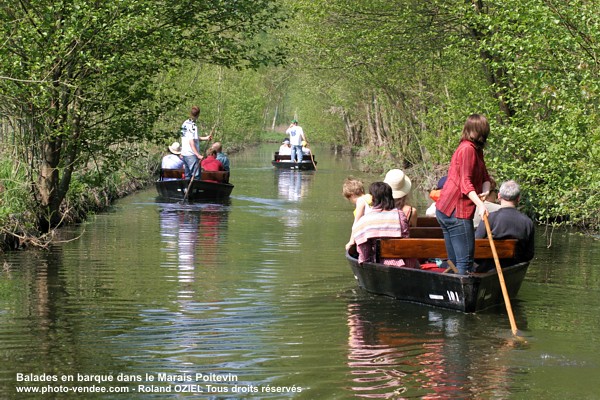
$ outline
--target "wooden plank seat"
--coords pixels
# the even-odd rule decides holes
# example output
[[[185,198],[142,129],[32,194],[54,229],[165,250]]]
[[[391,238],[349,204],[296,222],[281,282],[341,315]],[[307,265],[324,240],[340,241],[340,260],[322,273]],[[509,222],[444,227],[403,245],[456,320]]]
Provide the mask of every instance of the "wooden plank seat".
[[[223,183],[229,183],[230,171],[201,171],[201,175],[200,180],[213,181]],[[177,179],[184,179],[184,169],[183,168],[179,169],[161,169],[160,174],[160,181],[166,178]]]
[[[178,169],[161,169],[160,174],[160,180],[163,180],[164,178],[177,179],[184,179],[184,170],[185,169],[182,168]]]
[[[418,217],[416,226],[419,227],[440,227],[439,223],[435,217]]]
[[[206,181],[213,181],[221,183],[229,183],[229,178],[230,174],[229,171],[202,171],[201,174],[201,180]]]
[[[447,254],[444,239],[422,238],[382,238],[376,240],[376,262],[380,262],[381,259],[388,258],[412,258],[425,259],[434,258],[447,259]],[[503,240],[495,240],[494,242],[499,259],[514,259],[517,239],[505,239]],[[475,239],[475,259],[489,259],[494,257],[489,243],[489,239]]]
[[[418,226],[414,227],[409,227],[409,234],[411,238],[443,238],[443,230],[439,227],[423,227]]]

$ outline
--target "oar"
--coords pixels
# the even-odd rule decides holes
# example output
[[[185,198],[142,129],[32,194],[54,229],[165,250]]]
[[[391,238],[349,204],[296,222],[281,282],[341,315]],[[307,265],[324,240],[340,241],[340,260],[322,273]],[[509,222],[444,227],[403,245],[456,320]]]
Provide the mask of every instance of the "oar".
[[[196,168],[192,171],[192,175],[183,199],[181,203],[185,203],[187,201],[188,195],[189,193],[195,177],[196,173],[200,167],[200,160],[198,160],[198,163]]]
[[[503,295],[505,304],[509,318],[513,335],[517,337],[517,328],[512,309],[508,293],[504,279],[501,266],[493,239],[491,230],[488,219],[487,213],[485,213],[483,217],[483,221],[484,221],[492,252],[497,272]]]
[[[316,165],[314,161],[314,157],[312,152],[313,151],[309,149],[310,153],[311,161],[316,172],[317,170],[317,169]]]

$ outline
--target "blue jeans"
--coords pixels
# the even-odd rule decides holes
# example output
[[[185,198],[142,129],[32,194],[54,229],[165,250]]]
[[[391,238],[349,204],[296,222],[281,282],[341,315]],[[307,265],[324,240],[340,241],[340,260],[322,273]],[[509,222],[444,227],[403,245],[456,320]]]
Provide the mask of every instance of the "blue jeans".
[[[303,159],[302,146],[303,145],[294,145],[292,146],[291,155],[291,161],[297,160],[297,162],[301,163]]]
[[[200,175],[199,161],[195,154],[190,156],[183,156],[185,174],[185,178],[190,180],[192,175],[195,171],[195,178],[193,179],[197,179],[201,176]]]
[[[456,266],[460,274],[465,274],[473,271],[474,255],[474,244],[475,244],[473,219],[455,218],[455,211],[449,216],[436,209],[436,217],[442,229],[448,257]]]

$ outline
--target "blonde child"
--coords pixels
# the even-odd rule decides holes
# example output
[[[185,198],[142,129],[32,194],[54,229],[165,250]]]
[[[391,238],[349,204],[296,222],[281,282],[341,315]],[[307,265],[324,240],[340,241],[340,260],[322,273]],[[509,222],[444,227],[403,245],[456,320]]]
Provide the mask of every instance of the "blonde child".
[[[345,198],[355,205],[353,227],[360,218],[371,210],[372,198],[371,194],[365,194],[364,186],[362,181],[353,177],[349,177],[344,181],[343,188],[343,194]],[[350,249],[355,243],[352,233],[349,240],[345,246],[346,250]]]

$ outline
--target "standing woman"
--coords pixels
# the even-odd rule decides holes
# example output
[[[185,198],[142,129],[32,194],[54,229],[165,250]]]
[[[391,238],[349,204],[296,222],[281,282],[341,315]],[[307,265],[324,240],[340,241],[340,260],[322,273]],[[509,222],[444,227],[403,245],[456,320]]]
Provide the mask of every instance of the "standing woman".
[[[489,123],[484,115],[472,114],[467,119],[464,125],[460,142],[452,157],[448,173],[448,177],[441,191],[439,199],[436,203],[436,216],[443,231],[448,257],[456,266],[460,274],[466,274],[473,271],[474,253],[474,229],[473,220],[476,209],[479,205],[480,214],[482,218],[487,212],[482,200],[488,195],[490,187],[490,179],[484,162],[483,149],[490,131]]]

